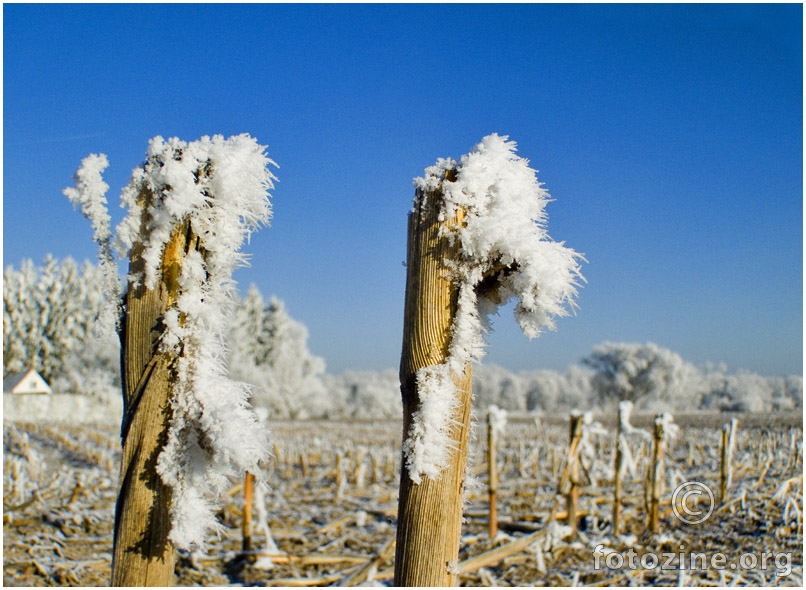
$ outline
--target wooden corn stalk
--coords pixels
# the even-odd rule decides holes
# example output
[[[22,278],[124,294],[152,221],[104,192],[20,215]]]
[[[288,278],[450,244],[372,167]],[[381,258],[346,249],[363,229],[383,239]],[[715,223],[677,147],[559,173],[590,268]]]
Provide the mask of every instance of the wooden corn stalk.
[[[569,453],[568,476],[568,491],[566,496],[567,516],[567,525],[571,527],[574,534],[576,533],[578,528],[577,517],[579,510],[578,506],[580,492],[579,488],[580,480],[579,446],[581,442],[583,431],[584,416],[580,414],[575,414],[571,416],[569,428]]]
[[[651,473],[650,490],[649,519],[649,529],[651,533],[656,534],[659,532],[659,508],[663,474],[662,472],[664,425],[661,415],[655,418],[654,431],[654,448]]]
[[[449,435],[456,444],[450,462],[436,481],[425,477],[419,485],[411,482],[404,459],[401,466],[397,537],[395,557],[395,586],[452,586],[457,584],[456,568],[461,532],[462,508],[470,424],[471,392],[471,369],[469,364],[462,374],[453,376],[459,403]],[[441,191],[431,193],[418,193],[415,210],[409,215],[408,232],[407,277],[404,318],[404,335],[400,374],[404,414],[404,440],[411,428],[414,413],[420,408],[415,374],[419,369],[444,363],[448,355],[452,323],[457,311],[458,288],[448,277],[445,262],[456,257],[457,245],[451,243],[445,235],[446,227],[461,223],[462,211],[456,217],[444,219],[440,205]],[[448,171],[445,178],[452,181],[455,173]]]
[[[489,511],[489,535],[491,539],[495,537],[498,531],[497,510],[498,473],[496,459],[496,455],[497,439],[494,424],[494,418],[492,413],[488,412],[487,419],[487,435],[488,489]]]
[[[721,455],[720,478],[720,503],[725,504],[728,498],[728,492],[732,478],[732,454],[738,420],[734,418],[729,424],[723,424],[721,440]]]
[[[514,157],[514,143],[493,133],[462,159],[462,179],[456,169],[445,169],[448,159],[427,170],[428,181],[419,182],[413,209],[409,216],[403,350],[401,359],[400,378],[404,414],[404,456],[413,462],[401,470],[395,576],[396,586],[448,586],[457,582],[458,556],[470,420],[471,390],[471,360],[477,353],[482,323],[476,313],[483,315],[513,294],[529,299],[542,288],[543,261],[550,259],[557,264],[553,277],[561,276],[566,285],[556,293],[560,306],[574,298],[579,255],[567,248],[559,257],[553,245],[543,253],[542,212],[538,212],[546,197],[525,159]],[[542,304],[518,308],[520,325],[527,335],[536,335],[546,319]],[[477,220],[490,217],[507,226],[504,233],[478,249],[472,242],[490,229]],[[508,150],[507,165],[496,172],[504,176],[485,188],[475,187],[475,174],[484,174],[502,164],[500,149]],[[509,213],[515,219],[530,216],[539,223],[526,231],[520,222],[510,226],[501,220]],[[532,191],[536,208],[521,207],[514,195]],[[534,251],[528,253],[520,247],[527,242]],[[514,277],[535,279],[522,284]]]
[[[618,412],[618,422],[616,439],[615,460],[614,487],[613,515],[612,520],[612,535],[617,536],[619,531],[623,490],[622,489],[622,474],[624,459],[622,448],[624,433],[622,432],[623,414],[625,410],[623,406],[619,405]]]
[[[252,537],[252,519],[254,499],[254,476],[251,472],[246,472],[244,483],[244,501],[242,531],[242,550],[245,554],[251,552],[253,548]]]
[[[576,533],[576,522],[578,510],[579,482],[579,447],[582,441],[584,418],[584,414],[572,413],[570,417],[569,432],[569,445],[567,453],[559,479],[552,508],[547,522],[553,522],[559,517],[560,498],[564,495],[566,499],[566,522]]]
[[[187,222],[175,227],[163,251],[159,279],[153,289],[130,284],[125,295],[125,310],[120,335],[124,412],[122,428],[123,451],[118,500],[116,505],[112,573],[112,586],[164,586],[173,584],[175,551],[168,537],[171,526],[169,513],[171,498],[170,489],[164,485],[156,471],[157,460],[166,442],[171,415],[171,398],[175,353],[159,351],[158,344],[164,329],[162,322],[166,310],[176,303],[179,295],[178,281],[184,256],[199,245]],[[133,245],[130,255],[130,274],[142,273],[145,265],[142,243]],[[148,189],[142,189],[138,203],[147,211],[154,197]],[[144,215],[141,235],[148,231],[148,218]]]

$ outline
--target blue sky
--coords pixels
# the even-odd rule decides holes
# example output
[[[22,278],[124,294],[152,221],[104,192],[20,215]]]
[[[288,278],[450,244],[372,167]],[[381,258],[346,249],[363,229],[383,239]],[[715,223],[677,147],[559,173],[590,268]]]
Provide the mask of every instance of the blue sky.
[[[440,157],[460,157],[489,132],[510,135],[555,200],[549,206],[548,234],[587,256],[577,315],[558,321],[558,330],[531,342],[521,335],[507,306],[495,320],[486,360],[512,369],[567,368],[604,340],[658,343],[694,363],[719,362],[769,375],[803,373],[803,272],[802,5],[785,5],[11,5],[3,5],[3,263],[17,266],[23,257],[41,264],[46,254],[94,260],[96,254],[89,225],[62,194],[83,157],[92,152],[107,153],[111,164],[105,175],[115,224],[122,216],[117,197],[155,135],[193,140],[205,135],[251,133],[279,165],[272,226],[252,236],[252,266],[235,274],[244,291],[253,281],[265,295],[276,294],[310,330],[309,348],[327,360],[329,371],[397,367],[400,354],[405,283],[406,219],[413,196],[412,179]]]

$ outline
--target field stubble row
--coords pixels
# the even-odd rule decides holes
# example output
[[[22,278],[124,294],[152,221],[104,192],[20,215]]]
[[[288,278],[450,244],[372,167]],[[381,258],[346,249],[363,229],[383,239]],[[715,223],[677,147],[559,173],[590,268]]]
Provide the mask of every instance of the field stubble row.
[[[459,572],[462,585],[480,586],[599,584],[630,585],[801,585],[803,549],[802,500],[802,427],[786,419],[740,415],[729,498],[706,522],[692,527],[675,519],[669,498],[671,490],[684,481],[697,480],[718,491],[720,467],[720,423],[728,420],[722,415],[686,420],[665,461],[660,535],[647,535],[645,486],[652,447],[648,439],[631,442],[631,461],[625,481],[621,536],[609,536],[613,492],[615,431],[612,426],[592,431],[580,452],[582,470],[577,535],[564,538],[562,507],[555,524],[547,526],[568,445],[567,418],[519,419],[511,421],[497,446],[499,533],[493,540],[487,535],[485,440],[478,434],[472,444]],[[178,585],[282,585],[289,586],[391,584],[392,561],[402,432],[398,423],[287,422],[273,424],[274,456],[262,475],[267,485],[258,489],[252,553],[242,553],[243,480],[233,481],[219,515],[227,534],[211,540],[206,550],[181,555],[176,567]],[[4,423],[4,585],[108,585],[110,571],[114,507],[120,454],[117,430],[106,426],[69,426],[40,423]],[[775,570],[710,570],[683,572],[649,568],[596,569],[592,550],[600,543],[620,553],[632,548],[637,552],[684,551],[721,552],[734,561],[743,553],[791,552],[790,573],[780,577]],[[644,427],[644,419],[638,415],[633,423]]]

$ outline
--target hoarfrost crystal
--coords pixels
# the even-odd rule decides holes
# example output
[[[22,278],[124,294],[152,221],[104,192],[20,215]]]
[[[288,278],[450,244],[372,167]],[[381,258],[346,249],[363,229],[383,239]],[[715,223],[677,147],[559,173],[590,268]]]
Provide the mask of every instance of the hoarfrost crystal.
[[[75,176],[76,188],[66,188],[63,192],[75,207],[80,207],[81,212],[91,223],[94,231],[93,239],[99,246],[99,258],[103,279],[103,289],[106,301],[102,310],[101,325],[109,328],[113,325],[117,327],[118,319],[120,314],[119,301],[121,288],[118,276],[116,259],[112,247],[112,236],[106,196],[109,185],[103,181],[102,173],[108,166],[108,160],[105,154],[90,154],[83,161]]]

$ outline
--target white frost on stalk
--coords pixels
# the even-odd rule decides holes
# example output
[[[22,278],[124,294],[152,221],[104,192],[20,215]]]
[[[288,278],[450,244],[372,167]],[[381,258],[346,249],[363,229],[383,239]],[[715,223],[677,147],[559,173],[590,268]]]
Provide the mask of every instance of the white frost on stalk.
[[[621,433],[628,436],[635,434],[647,440],[651,439],[651,436],[645,431],[634,427],[630,422],[631,414],[634,407],[633,403],[628,400],[619,401],[618,408],[618,413]]]
[[[75,207],[80,207],[82,214],[91,221],[94,232],[93,240],[99,243],[108,243],[111,239],[110,218],[106,204],[107,202],[105,195],[109,185],[102,180],[102,172],[108,167],[108,160],[105,154],[89,154],[82,162],[74,177],[76,188],[64,188],[63,192]]]
[[[103,291],[106,301],[102,310],[101,325],[105,327],[118,326],[120,313],[119,302],[121,291],[117,268],[117,263],[112,246],[112,236],[106,196],[109,185],[102,179],[102,173],[108,166],[108,160],[105,154],[89,154],[82,162],[74,177],[75,187],[64,188],[63,193],[75,207],[79,207],[82,214],[91,222],[93,229],[93,239],[99,246],[99,259],[103,280]]]
[[[497,294],[501,304],[516,297],[515,317],[528,338],[539,336],[543,328],[556,329],[554,317],[567,316],[575,307],[574,300],[581,277],[579,260],[583,257],[560,242],[553,241],[545,230],[548,217],[545,207],[551,200],[527,160],[516,155],[516,144],[505,136],[490,134],[469,153],[463,156],[457,168],[456,182],[442,182],[446,212],[449,217],[461,208],[465,213],[464,223],[453,233],[460,245],[460,255],[455,271],[462,283],[477,285],[485,275],[500,267],[514,266],[513,271],[499,275],[500,288]],[[427,170],[429,180],[417,179],[414,185],[420,187],[432,186],[444,176],[444,170],[452,164],[452,160],[440,160],[437,165]],[[484,311],[494,311],[498,301],[489,302]]]
[[[440,219],[446,220],[463,211],[460,225],[445,226],[446,236],[458,249],[457,258],[446,262],[458,291],[457,310],[451,328],[451,340],[446,360],[440,365],[420,369],[416,376],[420,406],[403,447],[411,480],[419,484],[423,475],[435,479],[447,463],[454,441],[450,440],[450,425],[455,422],[454,411],[458,405],[453,375],[460,375],[468,363],[479,361],[484,353],[484,334],[489,331],[488,317],[510,299],[516,298],[515,317],[527,338],[538,337],[544,328],[555,329],[554,317],[566,315],[575,308],[574,299],[582,276],[580,270],[581,255],[550,238],[546,231],[547,214],[544,208],[550,199],[527,160],[515,155],[516,144],[504,136],[493,134],[486,137],[457,163],[454,159],[440,159],[425,171],[425,176],[414,180],[418,203],[426,193],[441,194]],[[486,277],[497,285],[493,292],[478,294],[478,287]],[[446,180],[446,171],[456,170],[455,181]]]
[[[671,413],[666,412],[655,418],[655,424],[662,424],[663,428],[663,443],[665,448],[669,446],[678,436],[680,429],[678,425],[674,423],[674,419]]]
[[[166,140],[158,136],[150,141],[146,165],[134,171],[130,182],[121,197],[130,212],[117,228],[117,247],[124,254],[141,238],[142,214],[147,213],[148,231],[143,241],[145,265],[145,277],[129,277],[135,284],[144,279],[146,287],[153,288],[158,274],[163,246],[168,242],[173,227],[188,217],[195,235],[199,236],[206,250],[206,264],[213,268],[231,271],[245,262],[239,251],[242,244],[261,223],[267,223],[271,214],[268,192],[276,179],[269,169],[269,165],[277,165],[265,155],[265,146],[261,146],[246,133],[226,139],[219,135],[188,143],[176,138]],[[142,189],[149,189],[155,198],[151,208],[146,213],[138,202]]]
[[[493,432],[496,437],[503,435],[507,422],[507,411],[499,408],[497,405],[490,405],[488,408],[488,418],[489,422],[492,426]]]
[[[607,437],[608,431],[601,424],[593,419],[593,412],[589,411],[585,412],[576,409],[571,412],[571,416],[582,416],[582,435],[576,453],[580,461],[585,460],[589,462],[591,473],[597,465],[597,450],[596,446],[593,442],[596,436]],[[608,473],[608,477],[612,477],[612,473]],[[596,487],[595,480],[592,487]]]
[[[634,427],[630,422],[631,414],[634,407],[632,402],[628,400],[619,401],[618,407],[619,425],[621,436],[617,438],[617,444],[622,454],[622,463],[619,475],[625,478],[628,474],[631,479],[636,478],[637,470],[637,466],[630,447],[629,440],[632,437],[639,438],[645,441],[649,441],[653,438],[647,431]]]
[[[581,445],[589,443],[594,436],[606,436],[608,433],[607,429],[603,427],[601,423],[593,420],[593,411],[582,412],[576,410],[573,412],[579,412],[583,417]]]
[[[148,288],[154,288],[159,274],[162,252],[174,228],[187,220],[203,251],[191,249],[181,262],[180,293],[176,305],[166,312],[161,350],[173,350],[177,355],[172,401],[173,415],[166,444],[158,460],[157,470],[164,483],[173,490],[171,539],[178,548],[188,549],[202,544],[207,530],[220,531],[211,499],[228,487],[227,475],[242,475],[244,471],[259,473],[258,462],[267,456],[268,431],[259,423],[249,403],[249,386],[227,378],[226,340],[236,299],[232,272],[247,261],[239,250],[252,231],[270,220],[269,192],[275,179],[268,167],[275,164],[264,154],[266,148],[245,134],[225,139],[219,135],[188,143],[175,138],[167,141],[158,136],[150,142],[145,166],[133,173],[131,182],[120,197],[130,212],[117,228],[117,247],[125,254],[138,240],[143,247],[145,275],[128,277],[133,287],[143,281]],[[147,210],[141,197],[148,191],[153,195]],[[146,235],[140,234],[145,221]]]
[[[403,446],[411,479],[415,484],[420,484],[422,475],[436,480],[440,473],[447,465],[451,452],[456,446],[450,435],[450,427],[457,422],[453,417],[458,406],[453,378],[448,365],[435,365],[419,370],[416,375],[417,389],[419,397],[419,410],[412,415],[413,423]]]

